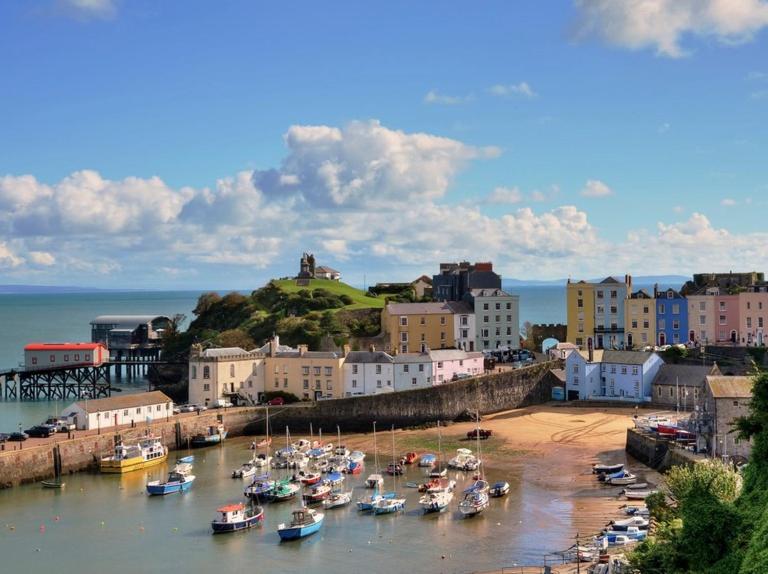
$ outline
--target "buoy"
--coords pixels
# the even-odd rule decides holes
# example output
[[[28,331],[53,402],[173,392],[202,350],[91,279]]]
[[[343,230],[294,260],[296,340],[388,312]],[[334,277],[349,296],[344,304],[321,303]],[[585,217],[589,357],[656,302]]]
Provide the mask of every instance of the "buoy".
[[[447,557],[445,555],[441,555],[441,559],[445,560],[444,559]]]
[[[39,532],[44,535],[46,528],[44,524],[41,524],[39,528]]]
[[[54,521],[56,522],[60,521],[60,515],[59,517],[58,515],[54,517]]]
[[[140,532],[144,532],[144,530],[145,530],[143,526],[140,526],[139,529]]]

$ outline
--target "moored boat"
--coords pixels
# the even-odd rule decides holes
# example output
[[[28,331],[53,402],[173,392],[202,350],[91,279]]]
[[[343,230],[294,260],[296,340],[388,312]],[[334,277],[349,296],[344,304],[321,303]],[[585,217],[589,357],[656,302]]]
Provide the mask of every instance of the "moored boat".
[[[165,495],[180,492],[184,492],[190,489],[196,477],[185,470],[185,468],[178,468],[182,465],[177,465],[175,469],[169,472],[167,479],[164,481],[157,480],[148,482],[146,488],[148,495]]]
[[[435,466],[437,458],[435,454],[427,453],[420,456],[418,466],[428,468]]]
[[[276,485],[270,494],[271,499],[275,502],[280,502],[293,499],[302,488],[298,485],[287,480],[283,480],[276,484]]]
[[[599,473],[608,474],[612,474],[621,471],[624,467],[624,463],[618,463],[614,464],[597,464],[593,465],[592,470],[592,474],[601,474]]]
[[[489,498],[487,493],[481,492],[470,492],[464,496],[463,500],[459,503],[458,508],[461,514],[465,516],[474,516],[484,511],[489,505]]]
[[[490,488],[489,492],[489,496],[494,498],[498,498],[506,496],[510,490],[510,486],[508,482],[504,481],[496,481]]]
[[[59,479],[55,479],[53,480],[45,480],[41,481],[41,485],[43,488],[56,489],[62,489],[67,484]]]
[[[656,490],[637,490],[623,489],[619,496],[623,495],[630,500],[643,500],[652,494],[656,493]]]
[[[418,456],[416,452],[408,452],[403,456],[401,460],[402,464],[412,464],[417,460]]]
[[[490,487],[488,481],[481,479],[476,480],[468,487],[463,491],[464,494],[468,494],[473,492],[477,492],[488,493]]]
[[[247,461],[238,468],[233,470],[231,474],[232,478],[248,478],[254,475],[257,469],[253,461]]]
[[[637,481],[637,477],[633,474],[626,471],[622,476],[614,476],[606,479],[605,483],[611,485],[629,485]]]
[[[365,496],[357,500],[357,506],[358,510],[365,512],[372,511],[376,502],[382,498],[393,498],[397,495],[393,492],[379,493],[377,488],[372,494]]]
[[[214,534],[238,531],[254,527],[263,519],[263,509],[259,506],[247,506],[242,503],[237,503],[224,506],[217,509],[218,517],[212,521],[211,525]]]
[[[366,488],[378,488],[382,486],[384,480],[382,474],[375,473],[368,476],[366,480]]]
[[[332,490],[330,485],[321,483],[312,486],[309,492],[303,493],[303,499],[307,504],[318,503],[329,497]]]
[[[388,464],[386,472],[391,476],[399,476],[403,474],[403,468],[401,464],[395,463]]]
[[[323,481],[324,483],[329,485],[332,487],[336,487],[340,485],[344,482],[345,478],[343,474],[339,472],[333,472],[328,474],[326,478]]]
[[[406,498],[381,498],[374,503],[372,508],[374,515],[389,514],[404,510],[406,502]]]
[[[333,508],[344,506],[350,503],[352,497],[353,491],[350,490],[345,492],[339,491],[335,491],[331,493],[329,497],[322,501],[323,507],[328,509]]]
[[[194,455],[189,455],[177,459],[177,463],[183,463],[190,464],[194,463],[195,457]]]
[[[449,460],[448,465],[449,468],[453,468],[459,470],[475,470],[477,467],[477,458],[475,457],[470,449],[463,448],[459,448],[455,457]]]
[[[313,485],[317,483],[322,479],[322,475],[318,472],[301,471],[293,476],[293,480],[299,482],[306,486]]]
[[[287,540],[293,540],[305,537],[315,533],[319,530],[322,525],[324,518],[324,514],[320,513],[313,509],[301,508],[292,512],[292,519],[289,524],[281,523],[278,527],[277,531],[282,541]]]
[[[249,486],[244,491],[244,495],[249,498],[255,498],[261,500],[270,500],[277,484],[275,480],[271,480],[268,475],[263,475],[255,478]]]
[[[441,512],[447,508],[452,500],[454,495],[451,491],[439,491],[435,492],[429,492],[420,498],[419,502],[425,513]]]
[[[141,439],[136,445],[126,445],[121,442],[116,445],[113,455],[102,458],[100,462],[100,471],[104,473],[124,473],[154,466],[166,461],[168,450],[161,442],[159,438],[149,436]]]
[[[202,447],[215,445],[221,443],[226,437],[228,432],[223,425],[219,424],[220,425],[213,425],[208,427],[204,433],[199,433],[192,437],[191,444],[194,447]]]

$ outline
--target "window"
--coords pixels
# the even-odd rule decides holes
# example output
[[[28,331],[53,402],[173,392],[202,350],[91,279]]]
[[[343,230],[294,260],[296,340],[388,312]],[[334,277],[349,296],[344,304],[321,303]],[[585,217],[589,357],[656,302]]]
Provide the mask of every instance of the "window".
[[[659,331],[662,331],[666,329],[665,318],[664,320],[663,318],[658,320],[658,324],[657,327]]]
[[[419,364],[419,372],[423,372],[424,370],[424,364]]]
[[[358,380],[354,379],[352,381],[352,388],[357,388],[357,381]]]
[[[617,297],[618,292],[615,290],[611,290],[610,295],[610,296],[612,299],[616,299]]]
[[[55,363],[56,360],[55,355],[50,355],[50,361],[51,363]]]
[[[275,379],[274,386],[275,388],[279,388],[279,379]]]
[[[203,379],[210,379],[210,368],[209,366],[205,366],[203,369]]]
[[[79,361],[80,360],[80,356],[77,352],[75,355],[74,353],[74,359],[75,361]]]
[[[578,299],[577,302],[577,307],[579,308],[583,308],[583,299]]]
[[[376,375],[377,374],[381,374],[382,370],[381,365],[379,364],[377,364],[375,368]]]
[[[490,336],[489,335],[489,329],[486,328],[481,330],[481,336],[486,337]]]
[[[104,419],[109,419],[109,412],[105,412],[103,416]]]
[[[511,327],[507,327],[506,329],[506,333],[509,337],[512,334]]]
[[[196,366],[192,366],[191,369],[191,377],[192,379],[196,379],[197,377],[197,368]],[[33,362],[34,364],[34,361]]]
[[[616,366],[614,365],[611,366],[611,371],[609,371],[613,374],[617,373],[616,372]]]
[[[657,389],[657,396],[660,397],[661,397],[661,394],[662,390],[660,386],[658,386]]]
[[[483,306],[483,310],[489,310],[489,305],[488,303],[484,303]]]
[[[37,364],[37,357],[32,357],[32,364],[35,365]]]
[[[699,320],[700,325],[705,325],[706,323],[706,316],[704,315],[700,315]]]
[[[680,305],[678,304],[673,304],[672,307],[672,314],[675,315],[676,315],[680,314]]]
[[[626,366],[622,366],[621,369],[621,374],[627,374],[627,368]]]
[[[602,290],[598,290],[596,293],[597,299],[603,299],[604,297],[604,293]],[[579,294],[581,294],[580,292]]]
[[[617,322],[613,321],[612,321],[610,326],[611,330],[616,330],[618,329],[618,325]]]
[[[407,316],[401,316],[400,319],[400,325],[403,326],[407,326],[408,324],[408,320]]]
[[[423,317],[420,317],[420,325],[425,325],[426,323],[425,317],[421,316]]]
[[[500,310],[501,309],[501,305],[500,302],[496,302],[495,304],[495,308],[496,310]]]
[[[315,366],[313,369],[315,377],[316,376],[320,376],[321,372],[321,367],[319,366]]]
[[[303,388],[305,389],[309,389],[309,380],[307,379],[303,379]],[[353,382],[353,387],[356,386],[355,381],[354,379]]]
[[[352,373],[354,374],[358,374],[358,366],[359,365],[355,364],[353,365],[352,366]],[[304,373],[307,374],[309,373]]]
[[[583,344],[583,338],[577,337],[576,339],[576,343],[574,343],[578,346],[582,346]],[[583,330],[582,328],[581,330]]]
[[[288,387],[288,378],[284,378],[283,381],[283,387],[286,388]]]
[[[511,321],[512,323],[512,317],[511,315],[507,315],[506,318],[506,322],[510,323]]]
[[[736,400],[733,401],[733,406],[739,406],[739,402]]]
[[[406,353],[408,352],[408,348],[407,344],[403,344],[402,346],[401,344],[401,351],[402,353]]]
[[[648,314],[649,312],[649,306],[645,305],[643,308],[643,314]]]
[[[703,301],[699,303],[699,310],[701,311],[705,311],[706,309],[706,302]]]
[[[161,411],[161,407],[163,406],[158,404],[156,407],[156,411]]]
[[[583,332],[584,330],[584,323],[579,322],[577,326],[577,330],[580,332]]]
[[[663,303],[659,303],[658,306],[658,313],[661,314],[665,314],[665,306]]]
[[[69,356],[70,355],[66,354],[64,356],[64,361],[67,362],[69,361]]]
[[[325,376],[332,376],[333,372],[333,368],[331,366],[327,366],[324,368]]]
[[[597,305],[596,312],[598,314],[604,314],[605,312],[605,307],[602,305]]]
[[[230,377],[235,377],[235,366],[236,365],[232,364],[230,366]]]
[[[139,407],[140,408],[136,408],[136,414],[141,414],[141,408]]]
[[[496,315],[495,318],[495,322],[500,322],[500,315]]]
[[[423,332],[420,337],[420,339],[423,343],[426,339],[426,336]]]
[[[487,349],[491,346],[490,345],[488,340],[483,340],[483,348]]]
[[[631,324],[632,329],[637,329],[638,325],[638,324],[637,320],[633,320],[632,319]]]
[[[468,330],[466,329],[462,329],[461,332],[461,337],[464,338],[468,338]]]
[[[484,323],[488,323],[489,321],[489,317],[488,315],[484,315],[483,317],[483,321]]]
[[[326,380],[326,390],[332,390],[333,388],[332,380]]]
[[[633,375],[637,375],[639,372],[639,368],[637,366],[633,366],[632,369],[632,373]]]
[[[645,329],[649,329],[649,322],[648,320],[644,320],[643,323],[643,328]]]
[[[409,372],[409,366],[408,364],[404,364],[403,367],[403,372],[405,373]]]
[[[382,388],[382,384],[381,380],[377,380],[377,385],[376,383],[377,388]]]
[[[726,311],[726,302],[724,301],[720,301],[719,303],[719,307],[720,311]]]
[[[316,380],[315,383],[315,389],[317,390],[321,390],[322,388],[321,382],[320,380]]]
[[[643,343],[647,343],[648,341],[648,335],[646,332],[642,332],[641,335],[641,340]]]
[[[573,380],[573,384],[574,386],[578,386],[579,382],[579,378],[578,377],[574,377]]]
[[[495,330],[495,336],[497,336],[497,337],[501,335],[500,328],[501,327],[496,327]]]
[[[680,328],[680,324],[678,320],[673,320],[672,325],[673,330],[677,330]]]
[[[719,315],[719,324],[721,325],[725,325],[726,323],[726,316],[724,315]]]
[[[612,314],[616,314],[617,312],[617,306],[615,305],[611,305],[610,308],[610,313]]]
[[[302,366],[302,373],[304,376],[308,376],[310,372],[310,367],[308,366]],[[356,369],[357,366],[356,365],[352,367],[355,369]]]
[[[573,368],[573,373],[577,373],[579,372],[579,368],[578,365],[574,365]]]
[[[445,316],[441,316],[440,319],[440,323],[441,325],[445,325],[446,323],[446,318]]]
[[[511,310],[511,303],[509,302],[506,303],[506,308],[507,310]]]
[[[90,361],[91,359],[91,358],[90,354],[85,354],[84,360],[86,361]]]
[[[411,379],[412,385],[412,386],[416,386],[417,384],[417,377],[416,379],[415,377]]]
[[[763,317],[758,317],[758,328],[763,328]]]
[[[210,384],[206,383],[203,386],[203,390],[206,391],[210,391]]]
[[[129,414],[129,410],[127,409],[125,409],[123,413],[123,416],[128,416]]]
[[[443,362],[438,362],[437,365],[438,368],[443,368]]]
[[[468,325],[468,316],[464,315],[461,318],[461,325],[465,326]]]

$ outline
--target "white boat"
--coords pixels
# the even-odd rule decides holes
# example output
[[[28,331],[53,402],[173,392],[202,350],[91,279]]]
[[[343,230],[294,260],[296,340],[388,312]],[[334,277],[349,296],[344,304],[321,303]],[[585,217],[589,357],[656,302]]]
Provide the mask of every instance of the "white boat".
[[[618,485],[627,485],[637,482],[637,477],[633,473],[625,472],[624,476],[607,478],[604,483],[615,486]]]
[[[474,516],[484,511],[489,505],[489,498],[487,493],[481,492],[472,492],[465,495],[463,499],[459,504],[458,508],[461,514],[465,516]]]
[[[623,520],[612,521],[609,525],[611,530],[618,531],[626,530],[630,527],[636,527],[642,530],[647,529],[649,525],[649,520],[640,516],[633,516]]]
[[[374,515],[386,514],[390,514],[401,511],[405,509],[406,499],[404,498],[381,498],[373,503],[373,511]]]
[[[252,460],[244,463],[238,468],[233,470],[231,474],[232,478],[248,478],[256,474],[257,469]]]
[[[353,491],[340,492],[338,491],[332,493],[328,498],[324,500],[322,504],[324,508],[328,509],[333,508],[344,506],[350,503],[352,498]]]
[[[251,462],[258,468],[264,468],[270,465],[273,457],[263,453],[256,456]]]
[[[630,500],[643,500],[652,494],[656,493],[656,490],[631,490],[625,489],[619,494],[624,496]]]
[[[463,448],[459,448],[455,457],[449,460],[448,467],[460,470],[468,470],[468,466],[474,466],[474,471],[477,467],[477,458],[475,457],[470,449]]]
[[[366,487],[371,488],[380,489],[383,485],[384,480],[382,475],[378,473],[372,473],[366,480]],[[375,422],[373,423],[374,453],[374,468],[379,469],[378,460],[377,440],[376,433]]]
[[[428,491],[425,495],[420,498],[419,502],[425,513],[441,512],[447,508],[453,499],[453,492],[446,490],[434,492]]]

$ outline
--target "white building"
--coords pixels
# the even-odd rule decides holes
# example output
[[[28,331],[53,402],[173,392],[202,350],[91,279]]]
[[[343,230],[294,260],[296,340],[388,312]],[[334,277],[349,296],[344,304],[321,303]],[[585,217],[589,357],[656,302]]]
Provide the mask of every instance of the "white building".
[[[394,380],[394,357],[385,352],[373,349],[369,351],[352,351],[346,357],[343,365],[344,395],[349,396],[378,394],[384,392],[391,392],[395,391]]]
[[[476,340],[475,350],[491,350],[503,347],[514,349],[519,348],[519,296],[511,295],[500,289],[472,289],[471,294],[473,301],[475,318]]]
[[[462,302],[448,302],[454,313],[454,339],[456,342],[456,347],[465,351],[475,351],[476,339],[477,338],[475,314],[472,308],[469,304]]]
[[[597,350],[591,352],[587,351],[571,352],[566,359],[566,391],[568,400],[624,400],[636,402],[650,401],[652,397],[652,383],[664,361],[655,353],[629,351]]]
[[[151,391],[153,392],[126,394],[107,398],[81,401],[72,404],[63,411],[62,417],[75,424],[77,429],[82,430],[102,429],[134,423],[136,424],[166,419],[173,415],[173,401],[161,391]]]
[[[419,388],[426,388],[432,386],[433,382],[432,377],[432,362],[431,353],[407,353],[394,356],[394,367],[395,371],[394,380],[395,384],[394,391],[401,391]]]

